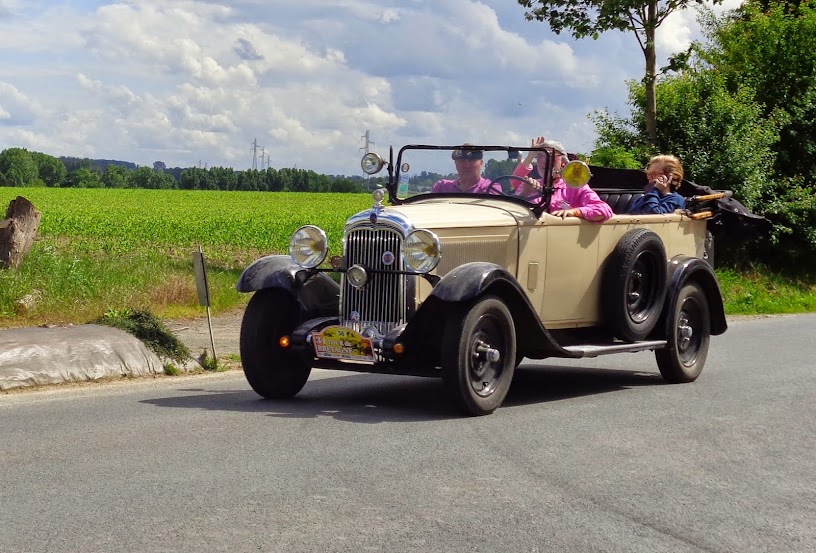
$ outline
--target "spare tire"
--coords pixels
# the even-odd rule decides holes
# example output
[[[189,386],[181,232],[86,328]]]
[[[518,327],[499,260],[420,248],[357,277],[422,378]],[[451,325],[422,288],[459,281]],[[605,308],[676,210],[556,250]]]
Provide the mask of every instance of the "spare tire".
[[[638,228],[627,232],[618,243],[607,261],[603,276],[601,304],[605,323],[612,335],[622,340],[632,342],[646,339],[658,322],[664,302],[667,286],[667,260],[664,246],[659,236],[654,232],[644,228]]]

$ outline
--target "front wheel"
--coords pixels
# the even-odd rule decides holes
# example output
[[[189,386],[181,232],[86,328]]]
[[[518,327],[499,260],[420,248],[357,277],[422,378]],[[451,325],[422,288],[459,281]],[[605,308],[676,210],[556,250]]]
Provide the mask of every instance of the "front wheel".
[[[707,357],[710,339],[710,312],[706,295],[697,283],[688,283],[680,289],[673,312],[669,314],[670,320],[670,333],[666,348],[654,351],[660,372],[665,380],[672,383],[685,383],[695,381],[702,371]]]
[[[281,289],[265,289],[255,293],[249,302],[243,318],[240,337],[241,362],[248,382],[256,393],[267,399],[292,397],[300,391],[308,379],[311,369],[310,365],[280,345],[281,336],[290,336],[292,331],[302,321],[296,299]]]
[[[442,377],[449,394],[458,408],[466,414],[474,416],[489,414],[501,405],[509,389],[516,364],[516,339],[512,316],[502,300],[488,296],[462,306],[448,318],[444,332],[442,348]]]

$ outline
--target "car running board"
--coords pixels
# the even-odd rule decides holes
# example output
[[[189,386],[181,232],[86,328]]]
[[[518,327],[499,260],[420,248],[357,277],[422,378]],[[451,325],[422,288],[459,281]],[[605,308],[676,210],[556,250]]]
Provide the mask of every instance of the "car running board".
[[[621,343],[587,344],[583,345],[567,346],[562,349],[577,354],[581,357],[596,357],[602,355],[626,352],[636,352],[648,350],[662,349],[667,345],[667,340],[654,340],[650,341],[643,341],[631,343]]]

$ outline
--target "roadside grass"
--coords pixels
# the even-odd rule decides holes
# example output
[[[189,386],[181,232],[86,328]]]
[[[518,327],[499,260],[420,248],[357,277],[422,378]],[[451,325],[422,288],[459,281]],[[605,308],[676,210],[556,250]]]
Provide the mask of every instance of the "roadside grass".
[[[191,356],[188,349],[164,324],[159,318],[149,311],[138,311],[130,309],[123,310],[109,310],[101,317],[90,322],[97,324],[106,325],[124,330],[138,338],[156,354],[175,362],[183,363]]]
[[[732,315],[777,314],[789,314],[816,311],[816,275],[807,275],[789,276],[762,266],[758,266],[747,269],[739,270],[724,268],[716,270],[724,300],[726,313]]]
[[[192,249],[186,252],[183,248],[148,249],[117,255],[90,255],[56,243],[52,237],[38,241],[22,267],[16,271],[0,271],[0,328],[83,323],[96,319],[107,312],[127,309],[149,311],[163,319],[201,318],[205,310],[199,304],[192,268]],[[756,267],[748,270],[722,268],[717,270],[727,315],[779,314],[816,311],[816,276],[790,277],[763,267]],[[211,310],[214,315],[244,308],[250,295],[237,292],[235,285],[245,265],[261,253],[237,248],[231,254],[220,256],[220,265],[208,260],[208,277],[212,301]],[[26,296],[36,298],[31,308],[20,304]]]
[[[51,240],[45,239],[38,242],[27,257],[22,267],[15,271],[0,271],[0,328],[83,323],[96,318],[108,311],[125,309],[148,310],[162,318],[169,319],[198,317],[204,309],[199,306],[195,280],[192,268],[192,249],[188,258],[162,251],[142,251],[112,256],[90,256],[55,248]],[[217,266],[208,262],[208,277],[213,313],[241,307],[249,298],[234,289],[242,268]]]

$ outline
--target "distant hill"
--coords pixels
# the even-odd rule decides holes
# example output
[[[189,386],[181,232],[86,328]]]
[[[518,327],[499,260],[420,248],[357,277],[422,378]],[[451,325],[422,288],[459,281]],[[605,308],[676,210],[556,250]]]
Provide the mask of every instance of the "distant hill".
[[[121,166],[131,170],[135,169],[139,166],[132,162],[102,159],[95,159],[72,157],[60,156],[59,159],[65,164],[66,168],[69,172],[80,167],[85,167],[94,166],[100,168],[103,172],[108,166],[112,165]]]

